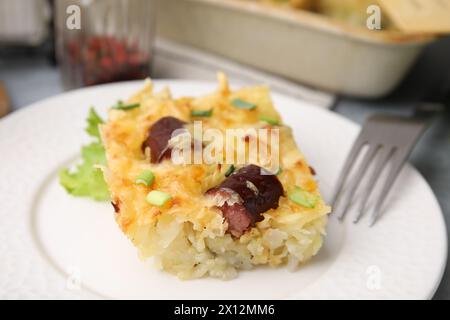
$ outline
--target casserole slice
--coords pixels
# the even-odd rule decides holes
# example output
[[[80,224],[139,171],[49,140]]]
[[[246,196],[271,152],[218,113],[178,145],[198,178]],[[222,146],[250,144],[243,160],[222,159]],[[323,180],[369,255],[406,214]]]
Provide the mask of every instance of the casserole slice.
[[[224,75],[220,74],[218,90],[208,95],[197,98],[188,97],[173,99],[168,89],[155,93],[151,82],[147,81],[145,87],[125,103],[121,103],[110,111],[108,121],[100,127],[108,164],[104,171],[105,179],[109,187],[118,225],[137,248],[142,258],[154,257],[160,268],[183,279],[197,278],[207,276],[228,279],[235,277],[239,269],[250,269],[257,265],[277,266],[287,264],[294,268],[313,257],[322,245],[329,207],[324,203],[310,167],[296,145],[289,127],[285,126],[272,104],[269,88],[261,86],[231,91]],[[205,139],[207,131],[224,136],[236,129],[240,131],[233,143],[243,143],[243,148],[231,148],[233,156],[227,158],[228,140],[212,153],[214,161],[205,161],[205,150],[212,145],[212,140]],[[247,156],[253,141],[260,148],[267,146],[269,158]],[[192,151],[188,160],[181,163],[174,161],[174,153],[181,151],[180,146],[185,146],[184,151]],[[277,132],[278,141],[259,134],[260,130],[267,133]],[[200,138],[194,134],[200,124],[204,133]],[[194,160],[200,149],[200,161]]]

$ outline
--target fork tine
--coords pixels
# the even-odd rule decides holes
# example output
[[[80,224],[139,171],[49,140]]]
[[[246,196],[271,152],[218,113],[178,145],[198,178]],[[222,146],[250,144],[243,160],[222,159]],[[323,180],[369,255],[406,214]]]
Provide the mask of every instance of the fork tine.
[[[369,222],[369,226],[373,226],[376,221],[380,215],[383,204],[387,197],[387,196],[406,161],[408,153],[403,152],[403,154],[398,155],[393,164],[389,172],[389,174],[379,195],[375,202],[375,207]]]
[[[398,116],[380,115],[373,115],[367,119],[345,163],[336,185],[335,192],[331,202],[339,219],[343,218],[353,202],[354,197],[358,188],[366,174],[380,148],[385,149],[378,160],[376,161],[374,171],[369,178],[368,185],[364,190],[362,196],[363,200],[360,205],[360,209],[354,223],[358,222],[368,206],[368,202],[378,181],[381,174],[389,161],[391,161],[392,165],[388,173],[389,174],[376,200],[375,209],[370,218],[371,227],[376,221],[381,213],[382,206],[390,190],[414,146],[422,134],[426,127],[426,122],[418,118],[407,118]],[[361,165],[358,164],[353,180],[349,184],[350,193],[344,201],[343,188],[347,189],[346,179],[352,173],[355,161],[358,160],[361,150],[364,145],[368,145],[369,149],[364,156]],[[339,206],[342,201],[343,205]],[[342,212],[339,208],[343,208]]]
[[[343,207],[342,205],[340,210],[336,213],[339,219],[343,219],[349,208],[352,202],[352,200],[357,189],[368,168],[372,162],[380,146],[376,145],[377,146],[371,145],[364,156],[363,160],[357,171],[357,172],[351,183],[350,182],[349,191],[347,197],[344,202]]]
[[[359,221],[364,214],[366,210],[368,200],[377,181],[378,181],[379,177],[389,160],[393,155],[395,149],[388,148],[386,147],[382,147],[380,153],[381,151],[380,157],[372,174],[362,195],[362,199],[359,206],[358,214],[353,221],[355,224]]]
[[[349,172],[353,165],[356,159],[365,143],[364,142],[361,133],[357,139],[353,146],[347,159],[342,169],[336,185],[334,194],[331,202],[333,207],[338,202],[345,182]]]

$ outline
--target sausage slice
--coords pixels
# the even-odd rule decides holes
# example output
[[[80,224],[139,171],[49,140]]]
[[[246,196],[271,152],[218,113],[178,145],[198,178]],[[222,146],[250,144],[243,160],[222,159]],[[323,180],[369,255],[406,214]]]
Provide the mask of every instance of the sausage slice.
[[[142,145],[142,151],[145,152],[145,150],[148,146],[150,149],[150,159],[151,163],[158,163],[165,159],[171,158],[171,149],[168,145],[169,140],[172,138],[172,134],[175,130],[184,128],[183,127],[186,123],[176,118],[168,116],[169,117],[163,117],[153,124],[149,131],[148,136]]]
[[[261,214],[271,209],[278,208],[279,199],[284,193],[282,185],[276,176],[269,173],[259,166],[253,165],[248,165],[230,176],[218,186],[207,191],[206,195],[213,198],[213,203],[221,210],[224,217],[228,223],[228,230],[234,237],[239,237],[264,218]]]

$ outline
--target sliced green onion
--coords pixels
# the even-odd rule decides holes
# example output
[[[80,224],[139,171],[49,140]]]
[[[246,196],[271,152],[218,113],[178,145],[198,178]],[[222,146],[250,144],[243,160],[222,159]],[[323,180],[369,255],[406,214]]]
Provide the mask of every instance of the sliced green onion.
[[[225,177],[229,177],[235,170],[235,169],[234,165],[230,165],[230,166],[225,173]]]
[[[165,205],[166,203],[172,199],[172,196],[169,194],[161,191],[153,190],[146,196],[146,201],[152,205],[161,206]]]
[[[117,110],[121,110],[126,111],[134,109],[140,107],[140,103],[129,104],[127,105],[122,102],[124,101],[119,100],[116,105],[112,107],[113,109]]]
[[[314,208],[316,205],[319,198],[315,195],[307,191],[306,191],[299,187],[295,187],[294,191],[292,191],[289,195],[289,199],[295,203],[307,208]]]
[[[192,110],[191,112],[191,116],[196,117],[211,117],[213,113],[213,109],[208,109],[210,110]]]
[[[154,181],[155,177],[152,171],[148,170],[145,170],[139,175],[135,181],[135,184],[141,184],[147,187],[152,185]]]
[[[260,115],[259,118],[259,120],[267,123],[271,125],[278,125],[279,123],[278,119],[262,115]]]
[[[246,101],[238,98],[231,100],[231,104],[238,108],[242,109],[251,110],[255,109],[257,106],[256,104],[249,102]]]

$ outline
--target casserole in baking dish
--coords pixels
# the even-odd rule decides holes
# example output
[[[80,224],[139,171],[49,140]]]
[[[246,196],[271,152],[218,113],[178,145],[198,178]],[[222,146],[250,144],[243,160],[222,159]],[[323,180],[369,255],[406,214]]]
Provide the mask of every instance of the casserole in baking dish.
[[[167,38],[197,47],[296,81],[321,89],[342,94],[373,98],[385,95],[395,88],[412,65],[423,48],[433,39],[429,36],[417,35],[410,35],[393,30],[385,31],[372,31],[307,11],[294,9],[262,2],[235,0],[166,0],[160,2],[160,14],[158,24],[160,35]]]

